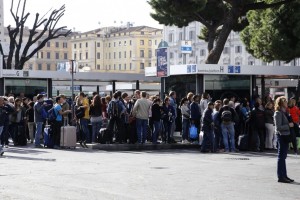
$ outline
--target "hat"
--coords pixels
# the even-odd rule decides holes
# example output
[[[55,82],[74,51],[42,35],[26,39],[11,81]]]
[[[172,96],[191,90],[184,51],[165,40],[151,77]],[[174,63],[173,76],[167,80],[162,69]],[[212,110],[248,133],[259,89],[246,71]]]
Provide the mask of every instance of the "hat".
[[[45,92],[41,92],[40,95],[42,95],[46,96],[48,94]]]

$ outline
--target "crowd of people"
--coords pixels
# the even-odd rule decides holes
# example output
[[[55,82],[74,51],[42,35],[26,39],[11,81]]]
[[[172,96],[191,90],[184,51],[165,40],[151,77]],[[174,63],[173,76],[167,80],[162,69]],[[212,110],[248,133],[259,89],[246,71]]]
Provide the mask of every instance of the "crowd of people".
[[[23,96],[14,98],[14,96],[0,97],[0,113],[1,155],[4,148],[8,147],[10,137],[14,145],[25,145],[29,142],[34,144],[38,149],[42,147],[43,131],[46,124],[50,124],[52,128],[54,148],[59,148],[61,127],[68,124],[77,126],[77,141],[84,147],[90,142],[95,143],[99,142],[99,135],[100,129],[105,128],[111,131],[111,139],[104,142],[142,144],[149,142],[153,144],[168,143],[175,143],[174,132],[179,126],[182,137],[181,143],[197,143],[201,140],[201,152],[236,152],[239,147],[239,139],[241,135],[248,134],[248,150],[259,151],[277,148],[277,142],[274,118],[274,101],[270,98],[262,99],[258,97],[250,101],[246,98],[239,99],[232,97],[221,100],[212,101],[209,94],[196,95],[190,92],[179,101],[174,90],[162,99],[157,95],[152,97],[144,91],[136,90],[132,96],[124,92],[119,91],[110,96],[101,97],[97,92],[93,92],[93,97],[89,98],[82,92],[76,96],[72,105],[65,95],[60,95],[53,99],[47,98],[44,92],[30,99]],[[300,112],[295,98],[291,98],[288,102],[287,112],[293,125],[293,136],[292,141],[293,149],[297,154],[297,141],[295,137],[299,137],[299,120]],[[190,138],[190,126],[195,126],[200,137]],[[52,110],[55,116],[55,120],[49,121],[49,114]]]

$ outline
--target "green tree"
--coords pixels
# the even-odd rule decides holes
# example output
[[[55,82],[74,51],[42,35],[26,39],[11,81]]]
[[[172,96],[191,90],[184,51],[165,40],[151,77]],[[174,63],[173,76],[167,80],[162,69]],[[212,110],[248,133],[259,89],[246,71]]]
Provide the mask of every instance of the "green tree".
[[[241,31],[249,24],[246,17],[248,12],[252,10],[263,10],[292,2],[295,0],[279,0],[272,2],[269,0],[262,1],[254,0],[149,0],[148,2],[154,10],[150,15],[161,24],[168,25],[175,25],[179,27],[187,26],[190,22],[197,21],[203,24],[206,27],[201,31],[200,38],[205,39],[208,43],[208,47],[209,53],[205,63],[212,64],[216,64],[219,60],[225,44],[231,31]]]
[[[61,18],[64,14],[65,10],[65,6],[64,5],[58,9],[51,11],[47,19],[46,17],[47,13],[41,17],[40,17],[39,13],[36,13],[34,22],[32,26],[29,31],[25,29],[25,24],[27,20],[31,13],[25,13],[26,4],[26,0],[19,0],[15,9],[14,4],[17,1],[12,0],[10,12],[15,22],[15,27],[11,27],[11,25],[7,26],[8,34],[10,39],[9,46],[9,51],[8,55],[4,55],[2,44],[0,44],[0,53],[3,57],[7,57],[7,59],[3,59],[3,68],[6,69],[23,69],[25,63],[31,58],[51,40],[60,37],[67,37],[71,32],[71,30],[66,30],[66,26],[58,27],[57,28],[57,24]],[[28,38],[25,42],[24,38],[24,34],[28,34]],[[28,33],[25,32],[28,31]]]
[[[269,9],[258,11],[252,11],[247,14],[247,17],[249,21],[249,26],[244,29],[241,33],[241,40],[245,43],[247,51],[257,58],[269,62],[276,60],[280,60],[284,61],[289,62],[294,59],[300,57],[300,2],[294,2],[287,5],[282,5],[278,8],[274,9]]]

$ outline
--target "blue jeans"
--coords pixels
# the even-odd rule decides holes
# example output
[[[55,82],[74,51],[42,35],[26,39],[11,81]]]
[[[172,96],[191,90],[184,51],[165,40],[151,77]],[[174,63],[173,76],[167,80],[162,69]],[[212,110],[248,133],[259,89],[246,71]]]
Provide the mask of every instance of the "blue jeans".
[[[204,133],[201,149],[201,152],[206,152],[206,149],[208,148],[206,148],[209,143],[210,143],[210,150],[211,152],[215,152],[215,145],[214,138],[214,134],[213,130],[205,130],[203,131]]]
[[[102,126],[102,122],[100,121],[98,122],[92,122],[92,142],[94,143],[98,140],[96,139],[99,132]]]
[[[229,147],[228,136],[230,137],[230,149],[231,151],[235,151],[235,136],[234,125],[231,121],[231,123],[227,124],[222,123],[221,126],[223,138],[224,145],[225,147],[225,151],[227,152],[229,151]]]
[[[277,170],[277,174],[278,178],[283,178],[287,177],[286,163],[285,161],[287,157],[288,148],[289,144],[284,141],[281,135],[277,134],[278,150]]]
[[[154,121],[154,129],[152,137],[152,143],[154,144],[158,143],[157,142],[158,135],[161,129],[161,122],[159,121]]]
[[[82,141],[90,141],[90,137],[89,139],[90,136],[88,126],[89,120],[84,118],[81,118],[80,120],[80,124],[82,132]]]
[[[1,139],[0,147],[0,151],[4,150],[3,149],[2,145],[1,144],[2,142],[1,137],[2,139],[1,135],[2,136],[3,129],[4,131],[4,126],[0,126],[0,141]]]
[[[36,122],[36,126],[35,141],[35,145],[40,145],[40,137],[42,133],[43,129],[42,131],[43,127],[43,122]]]
[[[142,144],[145,143],[146,139],[147,132],[147,128],[148,120],[141,119],[137,118],[136,121],[137,132],[138,138],[138,143]]]
[[[189,138],[189,134],[190,120],[188,119],[182,119],[182,140],[188,140]]]

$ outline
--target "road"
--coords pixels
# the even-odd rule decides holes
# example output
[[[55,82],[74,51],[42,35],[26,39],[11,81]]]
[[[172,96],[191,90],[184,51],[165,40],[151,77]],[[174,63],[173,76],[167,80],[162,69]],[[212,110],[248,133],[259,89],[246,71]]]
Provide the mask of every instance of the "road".
[[[300,199],[300,158],[294,155],[289,155],[287,161],[289,176],[297,181],[293,184],[287,184],[277,183],[276,172],[276,153],[264,153],[202,154],[195,150],[176,150],[129,152],[110,152],[87,149],[63,150],[24,148],[10,147],[0,161],[0,200],[58,200],[63,199],[77,200],[120,199],[124,200],[139,199],[196,199],[221,200],[226,199],[235,200],[254,200],[258,199],[265,200],[274,200],[278,199],[293,200]]]

